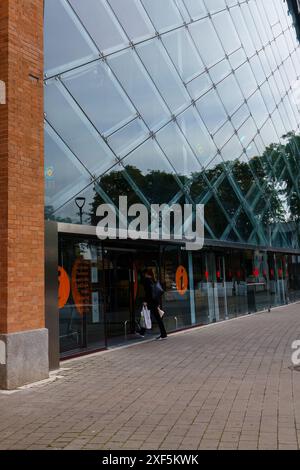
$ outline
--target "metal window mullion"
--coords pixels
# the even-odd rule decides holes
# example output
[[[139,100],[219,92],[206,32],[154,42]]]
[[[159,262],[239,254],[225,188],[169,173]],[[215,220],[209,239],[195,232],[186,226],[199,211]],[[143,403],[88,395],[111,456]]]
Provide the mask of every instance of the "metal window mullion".
[[[105,133],[103,134],[105,139],[109,139],[119,132],[121,131],[130,124],[139,119],[141,118],[139,117],[141,116],[137,115],[131,118],[123,124],[118,128],[109,133]]]
[[[213,195],[217,201],[222,211],[225,215],[228,222],[231,227],[231,224],[233,229],[232,221],[223,205],[223,204],[218,194],[218,190],[221,185],[225,179],[226,178],[228,178],[228,174],[224,172],[222,176],[223,176],[222,180],[220,182],[220,177],[213,186],[210,194],[210,198]]]
[[[195,107],[193,105],[194,101],[188,90],[187,90],[185,86],[186,91],[189,96],[191,100],[192,105],[191,103],[186,109],[183,110],[174,117],[177,117],[186,112],[190,107],[194,107],[195,110],[196,107],[196,112],[199,117],[207,130],[210,136],[211,136],[196,106]],[[162,41],[161,40],[162,47],[163,47],[177,74],[182,83],[184,83],[183,79],[182,79],[178,70],[167,49]],[[203,165],[199,161],[197,156],[186,137],[179,126],[177,126],[183,136],[189,147],[196,159],[200,164],[203,168]],[[195,102],[199,100],[201,98],[198,98]],[[201,74],[206,72],[204,72],[202,70]],[[201,97],[205,95],[207,92],[201,96]],[[151,21],[151,19],[149,16],[149,20]],[[203,62],[200,56],[202,64]],[[148,15],[147,11],[146,14]]]
[[[233,175],[229,174],[229,179],[234,189],[237,196],[240,201],[241,205],[246,213],[249,219],[252,223],[254,228],[255,226],[257,231],[259,231],[259,226],[257,223],[255,218],[252,213],[251,208],[246,200],[243,196],[240,189],[237,184],[234,178],[233,179]]]
[[[192,102],[194,101],[196,103],[207,94],[214,88],[218,96],[227,115],[228,115],[227,111],[224,106],[221,98],[216,88],[214,83],[212,81],[213,85],[213,86],[199,97],[195,100],[193,98],[187,89],[186,85],[185,87],[187,92]],[[185,83],[181,77],[179,72],[174,62],[170,56],[170,55],[163,42],[162,43],[165,51],[173,65],[175,69],[180,80],[185,84]],[[212,135],[207,128],[206,124],[201,115],[196,105],[194,108],[197,114],[201,120],[204,124],[210,136]],[[220,80],[219,84],[221,83],[233,73],[231,72]],[[215,135],[226,123],[225,121],[218,129],[213,135]],[[204,73],[208,73],[209,72],[202,71],[200,75]],[[196,156],[197,160],[198,162],[198,158]],[[202,60],[201,58],[202,63],[204,63]],[[223,61],[224,59],[220,60]]]
[[[189,36],[191,40],[194,45],[195,50],[196,50],[201,61],[204,64],[205,68],[204,73],[208,73],[207,74],[213,86],[199,97],[195,100],[192,100],[196,103],[201,99],[207,94],[214,89],[218,96],[222,107],[225,112],[226,115],[228,115],[227,111],[217,91],[216,86],[210,74],[210,69],[213,67],[207,67],[207,65],[205,61],[204,61],[196,43],[195,42],[193,37],[187,26],[187,29]],[[207,127],[207,126],[200,113],[197,108],[197,111],[207,130],[210,136],[212,136],[212,134]],[[225,57],[225,55],[223,58],[219,60],[216,64],[212,65],[214,66],[223,61]],[[224,123],[216,130],[216,132],[222,127]],[[210,17],[209,20],[211,21]]]
[[[234,219],[228,215],[228,214],[222,203],[217,191],[214,191],[214,197],[216,200],[221,210],[225,216],[226,219],[228,224],[226,228],[223,233],[229,228],[229,234],[232,229],[236,234],[241,242],[243,240],[240,235],[236,229],[235,222],[234,224]],[[222,234],[220,239],[222,240],[223,234]]]
[[[274,39],[274,45],[276,48],[280,58],[281,58],[278,47],[276,41],[277,37],[278,38],[282,33],[284,38],[284,32],[288,30],[289,28],[284,29],[279,35],[275,37],[274,33],[273,35]],[[281,75],[281,69],[285,61],[286,60],[281,60],[281,64],[278,66],[278,70]],[[297,118],[295,115],[293,107],[291,107],[296,121],[297,123]],[[264,5],[263,3],[262,6],[266,15],[266,13]],[[253,20],[253,16],[251,11],[249,8],[252,18]],[[267,54],[266,57],[270,66]],[[287,80],[288,82],[288,78],[286,75]],[[296,75],[297,77],[297,72]],[[287,93],[288,95],[288,90]],[[273,34],[273,31],[272,32]],[[284,39],[285,41],[285,38]],[[296,73],[296,70],[295,71]]]
[[[231,54],[231,52],[228,56],[228,54],[224,48],[221,38],[217,30],[213,21],[211,20],[212,25],[216,35],[218,38],[224,53],[224,58],[228,57],[228,61],[231,68],[231,74],[230,74],[234,79],[244,99],[246,99],[243,92],[242,88],[241,88],[238,80],[236,79],[235,74],[235,70],[238,70],[232,68],[230,63],[229,61],[229,57]],[[243,45],[242,43],[239,35],[237,35],[241,45],[240,49],[241,47],[243,50]],[[218,92],[218,90],[216,90],[221,101],[223,103],[222,99]],[[223,105],[227,114],[228,116],[227,110],[224,105]],[[236,28],[234,23],[232,20],[235,30],[236,32]],[[228,13],[231,20],[231,16],[229,11]],[[247,54],[245,52],[245,54],[247,58]],[[219,82],[222,83],[223,80]],[[236,111],[237,110],[233,111],[236,112]],[[250,114],[251,116],[251,111]]]
[[[117,163],[118,161],[119,163],[119,158],[115,152],[108,143],[106,138],[104,136],[98,129],[92,121],[76,99],[64,83],[64,82],[59,79],[60,84],[62,85],[65,90],[70,96],[71,97],[78,108],[83,114],[88,121],[91,126],[97,133],[104,143],[110,150],[115,157]]]
[[[125,90],[117,76],[114,72],[109,65],[105,59],[105,62],[108,68],[115,78],[119,86],[135,110],[138,117],[140,117],[148,130],[150,133],[150,128],[148,127],[146,122],[143,119],[135,105],[132,101],[130,97]],[[119,21],[110,4],[107,2],[109,6],[117,20],[119,25],[123,30],[124,33],[129,41],[130,43],[130,40],[126,32],[123,27]],[[91,39],[93,42],[99,53],[100,57],[102,57],[102,61],[105,58],[102,56],[102,52],[99,49],[97,45],[91,37]],[[124,127],[129,123],[126,123],[126,124],[119,129],[116,130],[112,133],[110,135],[106,136],[106,138],[110,137],[114,132],[118,132],[118,130],[122,129],[122,127]],[[69,4],[69,0],[67,0],[68,2]],[[75,11],[74,13],[77,15]]]
[[[233,174],[229,179],[229,172],[226,176],[232,189],[233,189],[236,197],[240,205],[239,206],[236,210],[234,216],[230,219],[230,223],[227,228],[224,232],[222,236],[222,240],[224,236],[226,238],[232,229],[237,234],[239,239],[242,240],[241,236],[236,228],[236,223],[239,216],[242,210],[244,210],[243,206],[240,199],[237,195],[231,183],[231,180],[234,179]]]
[[[87,172],[93,179],[93,175],[71,148],[46,117],[44,117],[44,119],[47,124],[54,133],[56,137],[63,145],[72,156],[73,156],[74,160],[73,164],[83,175]],[[86,170],[84,172],[79,168]]]
[[[207,6],[207,0],[204,0],[203,2],[207,12],[211,17],[215,16],[215,15],[225,11],[228,10],[227,7],[227,5],[219,10],[212,12],[210,12],[208,7]]]
[[[294,178],[293,172],[291,170],[290,165],[287,158],[285,153],[283,153],[282,156],[285,162],[286,168],[289,174],[296,192],[298,195],[299,201],[300,199],[300,190]]]
[[[261,58],[259,52],[263,51],[262,47],[259,51],[257,49],[257,56],[258,58],[263,71],[264,71],[264,69]],[[255,79],[258,87],[256,91],[260,89],[260,87],[264,84],[266,80],[260,85],[258,85],[255,74],[253,73],[253,69],[250,61],[249,60],[249,64]],[[262,44],[261,38],[259,34],[253,18],[252,12],[251,11],[249,7],[249,12],[252,18],[256,31],[261,42]],[[281,94],[276,82],[276,80],[274,80],[275,83],[278,90],[279,97]],[[273,91],[273,90],[271,90],[275,104],[278,101],[274,98]],[[272,72],[273,72],[272,68],[270,65],[269,60],[268,63]],[[241,13],[242,15],[245,22],[245,20],[244,15],[242,11]],[[277,69],[279,73],[280,66],[277,66]],[[270,41],[270,45],[273,43],[271,42],[275,42],[275,38],[273,41]],[[266,56],[267,60],[268,60],[267,54]],[[262,93],[261,96],[263,98]],[[264,99],[264,103],[265,105],[265,101]]]
[[[91,182],[91,183],[82,188],[81,190],[76,193],[66,201],[57,208],[52,212],[53,216],[55,214],[72,201],[74,200],[74,197],[75,197],[80,194],[81,194],[89,188],[93,186],[94,182]]]
[[[102,58],[106,58],[119,53],[128,49],[132,48],[132,44],[128,44],[127,46],[121,48],[97,58],[93,59],[89,61],[86,61],[79,65],[77,65],[68,69],[62,70],[54,74],[44,77],[47,79],[51,79],[77,69],[81,67],[98,61]],[[168,34],[172,32],[180,29],[184,27],[198,22],[202,20],[208,16],[205,16],[197,19],[192,20],[188,23],[182,25],[160,33],[162,35]],[[125,34],[128,39],[128,36],[125,31],[117,16],[112,9],[108,2],[108,5],[120,27]],[[155,39],[156,36],[151,36],[151,37],[135,42],[134,45],[139,45],[151,40]],[[87,29],[83,24],[80,18],[71,5],[70,4],[70,8],[74,11],[74,13],[80,21],[83,27],[88,34],[90,38],[92,38]],[[247,3],[247,0],[240,3]],[[100,49],[97,47],[98,51]]]
[[[290,93],[289,93],[291,90],[291,86],[286,92],[285,96],[286,96],[288,100],[294,116],[296,123],[298,119],[298,117],[295,113],[294,106],[293,107],[290,101],[290,95],[289,97]],[[282,67],[279,68],[279,72],[281,75],[281,69]],[[288,112],[287,114],[289,114]],[[288,78],[287,79],[288,81]],[[284,105],[284,102],[283,103]]]
[[[246,155],[248,154],[244,153],[246,158],[247,158],[247,165],[248,165],[254,181],[262,195],[264,198],[263,192],[265,187],[267,183],[265,181],[265,184],[261,184],[261,183],[251,166],[251,159]],[[249,143],[251,143],[255,146],[257,151],[258,151],[257,147],[255,143],[254,139]],[[258,156],[257,156],[257,158],[262,158]]]
[[[129,183],[131,187],[136,193],[143,202],[145,206],[146,206],[149,210],[150,206],[149,202],[143,193],[127,171],[125,166],[124,166],[122,162],[120,164],[122,167],[124,172],[123,176],[125,180]]]

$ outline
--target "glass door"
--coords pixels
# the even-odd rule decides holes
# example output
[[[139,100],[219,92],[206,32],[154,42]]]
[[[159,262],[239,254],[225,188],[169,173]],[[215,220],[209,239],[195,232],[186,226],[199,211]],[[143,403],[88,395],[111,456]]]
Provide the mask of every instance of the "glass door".
[[[236,250],[227,252],[225,260],[226,268],[226,292],[227,302],[228,318],[234,318],[238,316],[248,314],[247,289],[247,285],[245,277],[245,269],[244,256],[243,252]]]
[[[144,282],[143,284],[145,270],[149,270],[154,274],[154,278],[161,281],[160,268],[160,253],[158,245],[148,247],[144,246],[135,253],[133,257],[132,273],[133,285],[133,330],[139,331],[140,327],[139,323],[143,304],[145,300]],[[152,329],[146,331],[145,335],[150,336],[153,334],[157,334],[159,330],[153,317],[152,320]]]
[[[280,255],[276,255],[277,274],[278,294],[278,301],[280,305],[285,305],[288,301],[288,292],[287,271],[288,271],[287,256],[278,254]]]
[[[287,287],[288,287],[287,280],[288,276],[287,275],[288,269],[287,260],[286,256],[278,254],[269,254],[268,259],[269,268],[270,284],[270,292],[271,306],[278,306],[287,303],[288,296]]]
[[[165,290],[163,298],[163,308],[166,313],[164,320],[167,331],[172,331],[181,328],[187,327],[192,325],[191,306],[191,297],[194,293],[190,291],[190,277],[187,252],[182,250],[181,247],[175,246],[162,246],[161,261],[161,281]]]
[[[60,248],[58,273],[59,285],[59,329],[60,349],[61,355],[69,355],[82,352],[91,349],[100,349],[106,347],[105,328],[104,289],[102,273],[102,251],[100,242],[81,239],[62,237],[60,240]]]
[[[130,251],[126,251],[109,248],[105,248],[103,256],[103,272],[105,283],[106,326],[108,345],[111,345],[127,339],[128,335],[134,331],[133,299],[134,285],[135,280],[133,272],[133,255]]]
[[[292,255],[288,256],[288,269],[287,276],[289,280],[289,295],[290,301],[294,302],[299,301],[300,297],[300,257],[295,255]]]
[[[206,257],[205,253],[201,252],[195,252],[193,255],[193,265],[194,287],[196,319],[196,323],[200,325],[204,325],[210,322],[210,314],[208,294],[208,280],[209,274],[207,270],[206,263]]]
[[[105,282],[105,296],[107,337],[108,345],[111,346],[122,342],[139,338],[136,334],[140,330],[139,323],[142,306],[145,297],[143,285],[143,271],[150,268],[156,279],[160,279],[160,257],[159,246],[146,247],[142,246],[135,249],[128,246],[117,248],[106,245],[103,251],[103,275]],[[152,332],[156,331],[156,325],[154,324]]]
[[[208,296],[209,316],[210,322],[217,322],[228,318],[227,296],[226,283],[226,267],[225,258],[222,254],[208,253],[206,255],[206,267],[207,289]]]
[[[216,268],[215,273],[216,285],[216,289],[215,293],[218,297],[219,315],[219,320],[223,320],[228,319],[228,314],[227,299],[228,295],[227,290],[227,286],[226,271],[225,267],[226,265],[225,260],[225,256],[217,254],[215,257],[215,264]]]

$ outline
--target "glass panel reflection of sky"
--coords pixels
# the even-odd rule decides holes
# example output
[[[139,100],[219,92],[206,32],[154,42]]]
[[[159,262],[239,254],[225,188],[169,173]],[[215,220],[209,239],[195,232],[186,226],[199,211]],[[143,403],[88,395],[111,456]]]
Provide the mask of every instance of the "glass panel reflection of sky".
[[[224,53],[221,44],[218,38],[214,28],[211,22],[208,18],[203,19],[203,20],[193,23],[189,28],[193,39],[196,45],[199,50],[203,60],[206,66],[210,66],[214,64],[224,57]],[[209,38],[209,46],[208,48],[207,38]]]
[[[157,135],[157,140],[178,174],[180,175],[189,176],[194,172],[202,170],[198,161],[182,135],[177,125],[172,122],[161,131]]]
[[[135,110],[131,103],[123,93],[118,83],[115,79],[110,69],[100,61],[82,70],[78,70],[67,74],[63,77],[63,81],[72,95],[100,132],[104,134],[108,134],[122,126],[136,115]]]
[[[115,158],[111,151],[105,145],[97,132],[90,124],[87,118],[77,106],[59,81],[51,81],[45,88],[45,105],[47,110],[46,119],[52,126],[63,141],[90,172],[98,174],[110,167],[113,163]]]
[[[48,76],[61,71],[67,68],[87,61],[93,58],[97,57],[97,51],[90,40],[88,34],[80,28],[80,24],[66,1],[62,0],[45,1],[45,27],[44,31],[45,39],[45,69]]]
[[[108,0],[108,2],[111,6],[118,20],[124,29],[131,41],[140,41],[155,35],[155,30],[151,23],[151,22],[146,13],[139,0]]]
[[[105,0],[89,0],[85,1],[79,0],[69,0],[72,6],[95,42],[100,51],[104,53],[109,53],[126,46],[128,42],[127,37],[112,12]]]
[[[86,211],[101,200],[118,200],[114,190],[128,194],[132,200],[167,202],[187,191],[194,201],[204,200],[208,205],[207,233],[225,240],[234,239],[251,243],[266,240],[265,232],[281,212],[290,215],[296,206],[289,208],[290,194],[298,194],[299,168],[300,52],[299,43],[285,1],[275,0],[238,2],[234,0],[45,0],[45,105],[46,217],[80,223],[74,197],[82,191],[86,196]],[[286,240],[283,227],[279,224],[273,242]],[[95,223],[95,216],[87,213],[84,223]],[[249,212],[249,203],[255,213],[255,218]],[[260,227],[254,220],[264,220]],[[276,194],[277,188],[281,188],[281,194]]]
[[[183,81],[184,82],[188,82],[204,70],[204,66],[190,36],[185,29],[177,29],[163,36],[162,40]]]
[[[140,118],[136,118],[125,126],[113,134],[107,139],[108,143],[116,154],[121,158],[127,154],[135,147],[142,143],[148,134],[147,128],[143,122]]]
[[[184,2],[192,19],[198,19],[196,18],[202,17],[206,15],[206,9],[203,0],[200,0],[196,2],[193,0],[184,0]]]
[[[141,58],[149,74],[172,113],[176,113],[189,103],[190,99],[167,54],[163,47],[158,40],[154,42],[146,42],[137,48],[138,54]]]
[[[60,206],[65,202],[66,194],[69,193],[71,198],[76,192],[75,186],[81,189],[90,182],[90,176],[87,171],[62,142],[50,126],[46,125],[45,130],[45,162],[46,206],[51,206],[53,210]]]
[[[183,24],[183,21],[181,16],[173,1],[174,0],[164,0],[163,2],[160,0],[142,0],[142,4],[143,4],[156,30],[160,32],[167,31]]]
[[[178,117],[178,123],[183,133],[188,141],[199,161],[203,166],[215,156],[217,151],[216,147],[213,141],[207,131],[201,119],[198,114],[194,108],[190,108]]]
[[[169,112],[162,98],[144,68],[135,52],[131,50],[127,50],[119,54],[113,55],[108,62],[112,69],[117,75],[120,82],[136,107],[145,120],[147,125],[151,128],[158,127],[169,118]]]

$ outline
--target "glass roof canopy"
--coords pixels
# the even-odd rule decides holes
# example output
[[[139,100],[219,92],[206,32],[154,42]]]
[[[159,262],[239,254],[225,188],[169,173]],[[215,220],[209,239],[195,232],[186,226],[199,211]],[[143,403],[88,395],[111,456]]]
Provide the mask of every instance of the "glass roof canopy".
[[[206,204],[206,238],[256,245],[299,248],[298,222],[300,215],[299,162],[300,50],[292,15],[288,14],[288,4],[280,0],[163,0],[45,0],[45,130],[46,218],[80,224],[75,198],[81,196],[86,198],[84,224],[96,224],[95,209],[100,202],[118,202],[118,196],[127,195],[131,202],[153,203],[188,202]]]

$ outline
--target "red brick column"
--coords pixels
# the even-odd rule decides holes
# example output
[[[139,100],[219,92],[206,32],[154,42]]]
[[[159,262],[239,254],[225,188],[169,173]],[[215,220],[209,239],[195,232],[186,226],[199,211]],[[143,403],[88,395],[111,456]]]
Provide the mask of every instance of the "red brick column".
[[[6,345],[6,336],[22,332],[42,331],[45,337],[44,290],[44,174],[43,147],[43,0],[0,0],[0,78],[6,85],[7,100],[5,105],[0,104],[0,335],[4,336],[3,340]],[[1,385],[1,366],[9,367],[9,347],[5,353],[2,344],[2,361],[0,344],[0,387]],[[28,347],[26,340],[22,347]],[[21,339],[19,334],[12,337]],[[24,378],[21,382],[32,380]]]

